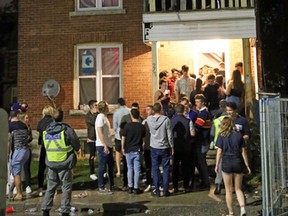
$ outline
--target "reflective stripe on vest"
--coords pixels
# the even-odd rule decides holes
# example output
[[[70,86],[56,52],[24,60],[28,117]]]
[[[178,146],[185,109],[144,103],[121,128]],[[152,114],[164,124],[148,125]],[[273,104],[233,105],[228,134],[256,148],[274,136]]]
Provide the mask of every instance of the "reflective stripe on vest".
[[[61,162],[66,160],[67,158],[67,153],[73,151],[73,147],[71,145],[67,146],[66,147],[65,140],[64,130],[60,132],[61,133],[50,135],[52,134],[47,134],[47,131],[44,131],[43,134],[43,138],[44,146],[46,150],[47,160],[50,162]]]

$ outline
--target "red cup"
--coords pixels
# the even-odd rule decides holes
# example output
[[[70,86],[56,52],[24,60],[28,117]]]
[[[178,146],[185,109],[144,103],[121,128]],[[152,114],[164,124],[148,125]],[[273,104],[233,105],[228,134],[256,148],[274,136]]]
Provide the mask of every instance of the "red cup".
[[[14,208],[12,207],[7,207],[6,209],[6,213],[13,213],[14,212]]]

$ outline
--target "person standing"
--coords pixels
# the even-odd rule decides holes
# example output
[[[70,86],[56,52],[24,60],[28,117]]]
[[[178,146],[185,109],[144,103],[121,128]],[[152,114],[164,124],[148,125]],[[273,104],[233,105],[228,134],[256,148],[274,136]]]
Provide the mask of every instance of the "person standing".
[[[29,158],[29,154],[28,143],[32,141],[32,137],[30,136],[28,128],[26,124],[19,120],[18,116],[19,112],[20,111],[11,111],[10,113],[9,132],[11,135],[11,144],[10,149],[12,154],[11,155],[11,171],[13,178],[14,176],[14,181],[17,193],[16,194],[13,199],[15,201],[21,201],[23,197],[21,187],[21,170],[24,165],[28,159]]]
[[[204,95],[200,94],[199,94],[195,96],[196,109],[199,111],[195,124],[196,134],[196,139],[195,152],[197,168],[199,168],[198,172],[199,171],[201,178],[202,181],[200,185],[200,189],[205,189],[210,187],[210,185],[208,173],[208,169],[206,161],[206,153],[207,153],[209,149],[210,139],[210,133],[211,123],[210,114],[205,104],[206,99]]]
[[[159,84],[160,88],[160,89],[157,90],[154,95],[154,102],[158,102],[162,104],[163,112],[163,114],[167,116],[167,113],[170,102],[169,90],[167,88],[167,81],[165,80],[160,80]]]
[[[57,188],[59,184],[61,185],[62,193],[61,205],[60,210],[62,216],[69,216],[71,207],[72,183],[73,175],[72,170],[75,166],[77,162],[76,152],[80,150],[80,143],[79,139],[74,130],[68,125],[62,122],[63,120],[63,111],[59,109],[54,117],[55,121],[49,124],[46,129],[43,133],[43,143],[46,150],[47,157],[46,158],[46,166],[48,167],[47,178],[47,189],[42,203],[41,208],[43,212],[43,216],[50,216],[50,211],[53,205],[53,199]]]
[[[52,106],[48,105],[44,107],[42,111],[42,118],[38,123],[37,127],[37,131],[39,132],[38,144],[41,149],[40,152],[39,164],[38,169],[38,194],[40,197],[43,196],[44,177],[46,166],[45,162],[46,156],[46,152],[43,141],[43,131],[45,131],[48,125],[53,122],[53,120],[52,116],[54,116],[56,111]]]
[[[189,68],[187,65],[183,65],[182,67],[182,71],[183,75],[176,81],[175,86],[175,102],[178,103],[181,97],[181,95],[185,95],[188,97],[189,97],[191,92],[195,89],[195,79],[189,76],[188,71],[189,73]]]
[[[151,155],[152,165],[153,179],[155,187],[155,192],[153,195],[160,197],[160,175],[159,164],[161,164],[163,168],[163,196],[169,196],[170,192],[168,191],[169,183],[169,170],[170,158],[171,152],[173,156],[173,139],[170,119],[166,116],[162,115],[162,107],[160,103],[156,103],[153,105],[154,115],[147,118],[147,122],[151,135],[150,139]]]
[[[122,135],[121,143],[122,145],[122,152],[123,154],[126,158],[128,170],[128,193],[132,193],[134,190],[134,194],[138,194],[142,193],[142,190],[140,190],[139,185],[139,178],[141,170],[141,155],[142,149],[143,139],[145,136],[145,126],[140,123],[140,115],[139,110],[135,109],[131,109],[131,114],[132,122],[126,124],[123,130]],[[134,182],[133,179],[133,171],[134,173]]]
[[[175,83],[178,78],[178,75],[179,71],[177,69],[173,68],[172,70],[171,68],[171,73],[172,73],[170,77],[167,79],[168,89],[170,93],[170,97],[172,101],[173,100],[175,99],[175,91],[174,93],[175,89],[174,91],[175,87]]]
[[[114,186],[114,172],[113,167],[114,169],[113,149],[111,136],[110,131],[111,128],[110,125],[107,115],[109,111],[108,103],[106,101],[102,101],[98,103],[98,109],[99,113],[97,117],[95,122],[96,134],[96,147],[98,159],[98,185],[99,193],[102,194],[112,194],[112,190]],[[108,172],[110,187],[109,189],[105,188],[104,175],[104,173],[106,169],[106,165],[108,165]]]
[[[174,142],[173,168],[172,170],[173,184],[174,193],[177,193],[178,191],[179,169],[181,164],[183,178],[184,192],[190,192],[189,186],[189,182],[191,175],[190,176],[191,166],[191,156],[192,142],[191,137],[195,135],[195,129],[192,121],[188,118],[184,116],[184,112],[185,108],[183,104],[177,104],[175,107],[176,115],[171,119],[172,127],[172,131]]]
[[[145,127],[145,135],[143,148],[144,150],[145,171],[146,175],[146,186],[147,186],[144,192],[148,192],[151,190],[152,184],[152,178],[151,174],[152,168],[151,160],[150,141],[150,133],[149,128],[147,123],[147,119],[145,119],[142,123]],[[153,107],[152,105],[147,105],[146,109],[145,109],[147,116],[147,117],[152,115],[154,114]]]
[[[85,117],[85,121],[87,126],[87,143],[89,150],[90,155],[89,156],[89,161],[90,175],[90,179],[94,181],[95,181],[98,179],[96,174],[95,173],[94,158],[95,160],[96,150],[95,142],[96,140],[95,121],[98,114],[97,101],[98,100],[91,100],[88,102],[89,110]]]
[[[121,144],[120,129],[120,125],[122,117],[130,113],[130,110],[126,107],[126,103],[124,98],[118,98],[118,104],[119,108],[117,109],[113,115],[113,127],[115,134],[115,140],[116,162],[116,168],[117,170],[116,177],[120,177],[121,175],[121,158],[122,154],[121,149]]]
[[[212,116],[214,116],[214,114],[219,107],[219,101],[220,101],[218,97],[218,91],[220,86],[219,84],[215,82],[215,75],[213,74],[209,74],[207,78],[207,85],[205,86],[204,93],[205,98],[206,96],[206,100],[208,107],[208,109]]]
[[[240,208],[240,216],[246,216],[245,201],[244,195],[241,189],[242,185],[243,174],[246,167],[249,175],[251,172],[245,147],[245,143],[242,134],[238,132],[232,119],[226,116],[222,121],[218,139],[217,140],[216,145],[218,148],[216,157],[216,161],[215,172],[217,173],[222,171],[226,193],[226,203],[229,211],[229,215],[234,215],[233,204],[233,176],[234,178],[234,185],[237,198]],[[222,157],[222,170],[219,170],[219,162]]]

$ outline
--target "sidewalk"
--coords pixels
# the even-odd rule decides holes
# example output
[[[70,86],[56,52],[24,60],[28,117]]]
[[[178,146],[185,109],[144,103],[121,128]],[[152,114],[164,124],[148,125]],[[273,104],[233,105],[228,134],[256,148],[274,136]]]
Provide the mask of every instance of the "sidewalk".
[[[144,193],[139,195],[129,194],[126,192],[116,191],[111,195],[104,195],[98,194],[97,190],[73,191],[72,206],[79,210],[73,215],[85,216],[83,215],[108,215],[114,216],[127,215],[146,215],[146,214],[159,216],[163,215],[168,216],[168,215],[211,216],[221,216],[226,215],[227,211],[225,200],[224,189],[221,195],[217,196],[213,195],[214,187],[212,184],[210,191],[201,191],[184,194],[185,193],[178,193],[169,197],[152,197],[150,193]],[[7,206],[14,206],[15,212],[7,215],[42,215],[41,208],[41,203],[44,197],[37,197],[35,193],[30,198],[26,198],[24,201],[20,202],[7,201]],[[56,211],[59,207],[61,198],[61,194],[58,193],[54,200],[54,205],[50,216],[59,215]],[[253,206],[248,205],[247,208],[248,215],[258,216],[257,211],[261,210],[261,205]],[[234,200],[235,206],[235,215],[238,215],[239,208],[236,204],[236,196]],[[87,213],[88,208],[94,209],[94,213],[90,214]],[[254,201],[252,197],[247,200],[248,204]],[[86,211],[85,212],[80,212],[83,207]],[[24,212],[28,210],[33,212]],[[83,196],[83,194],[87,194],[87,196]]]

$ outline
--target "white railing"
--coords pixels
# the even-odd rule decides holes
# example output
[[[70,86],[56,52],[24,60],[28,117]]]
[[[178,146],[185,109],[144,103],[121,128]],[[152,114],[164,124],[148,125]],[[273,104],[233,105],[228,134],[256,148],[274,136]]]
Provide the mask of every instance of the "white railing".
[[[216,9],[214,10],[223,9],[228,9],[253,8],[254,6],[254,0],[144,0],[144,11],[146,12],[150,12],[181,11],[202,10],[211,10]]]

